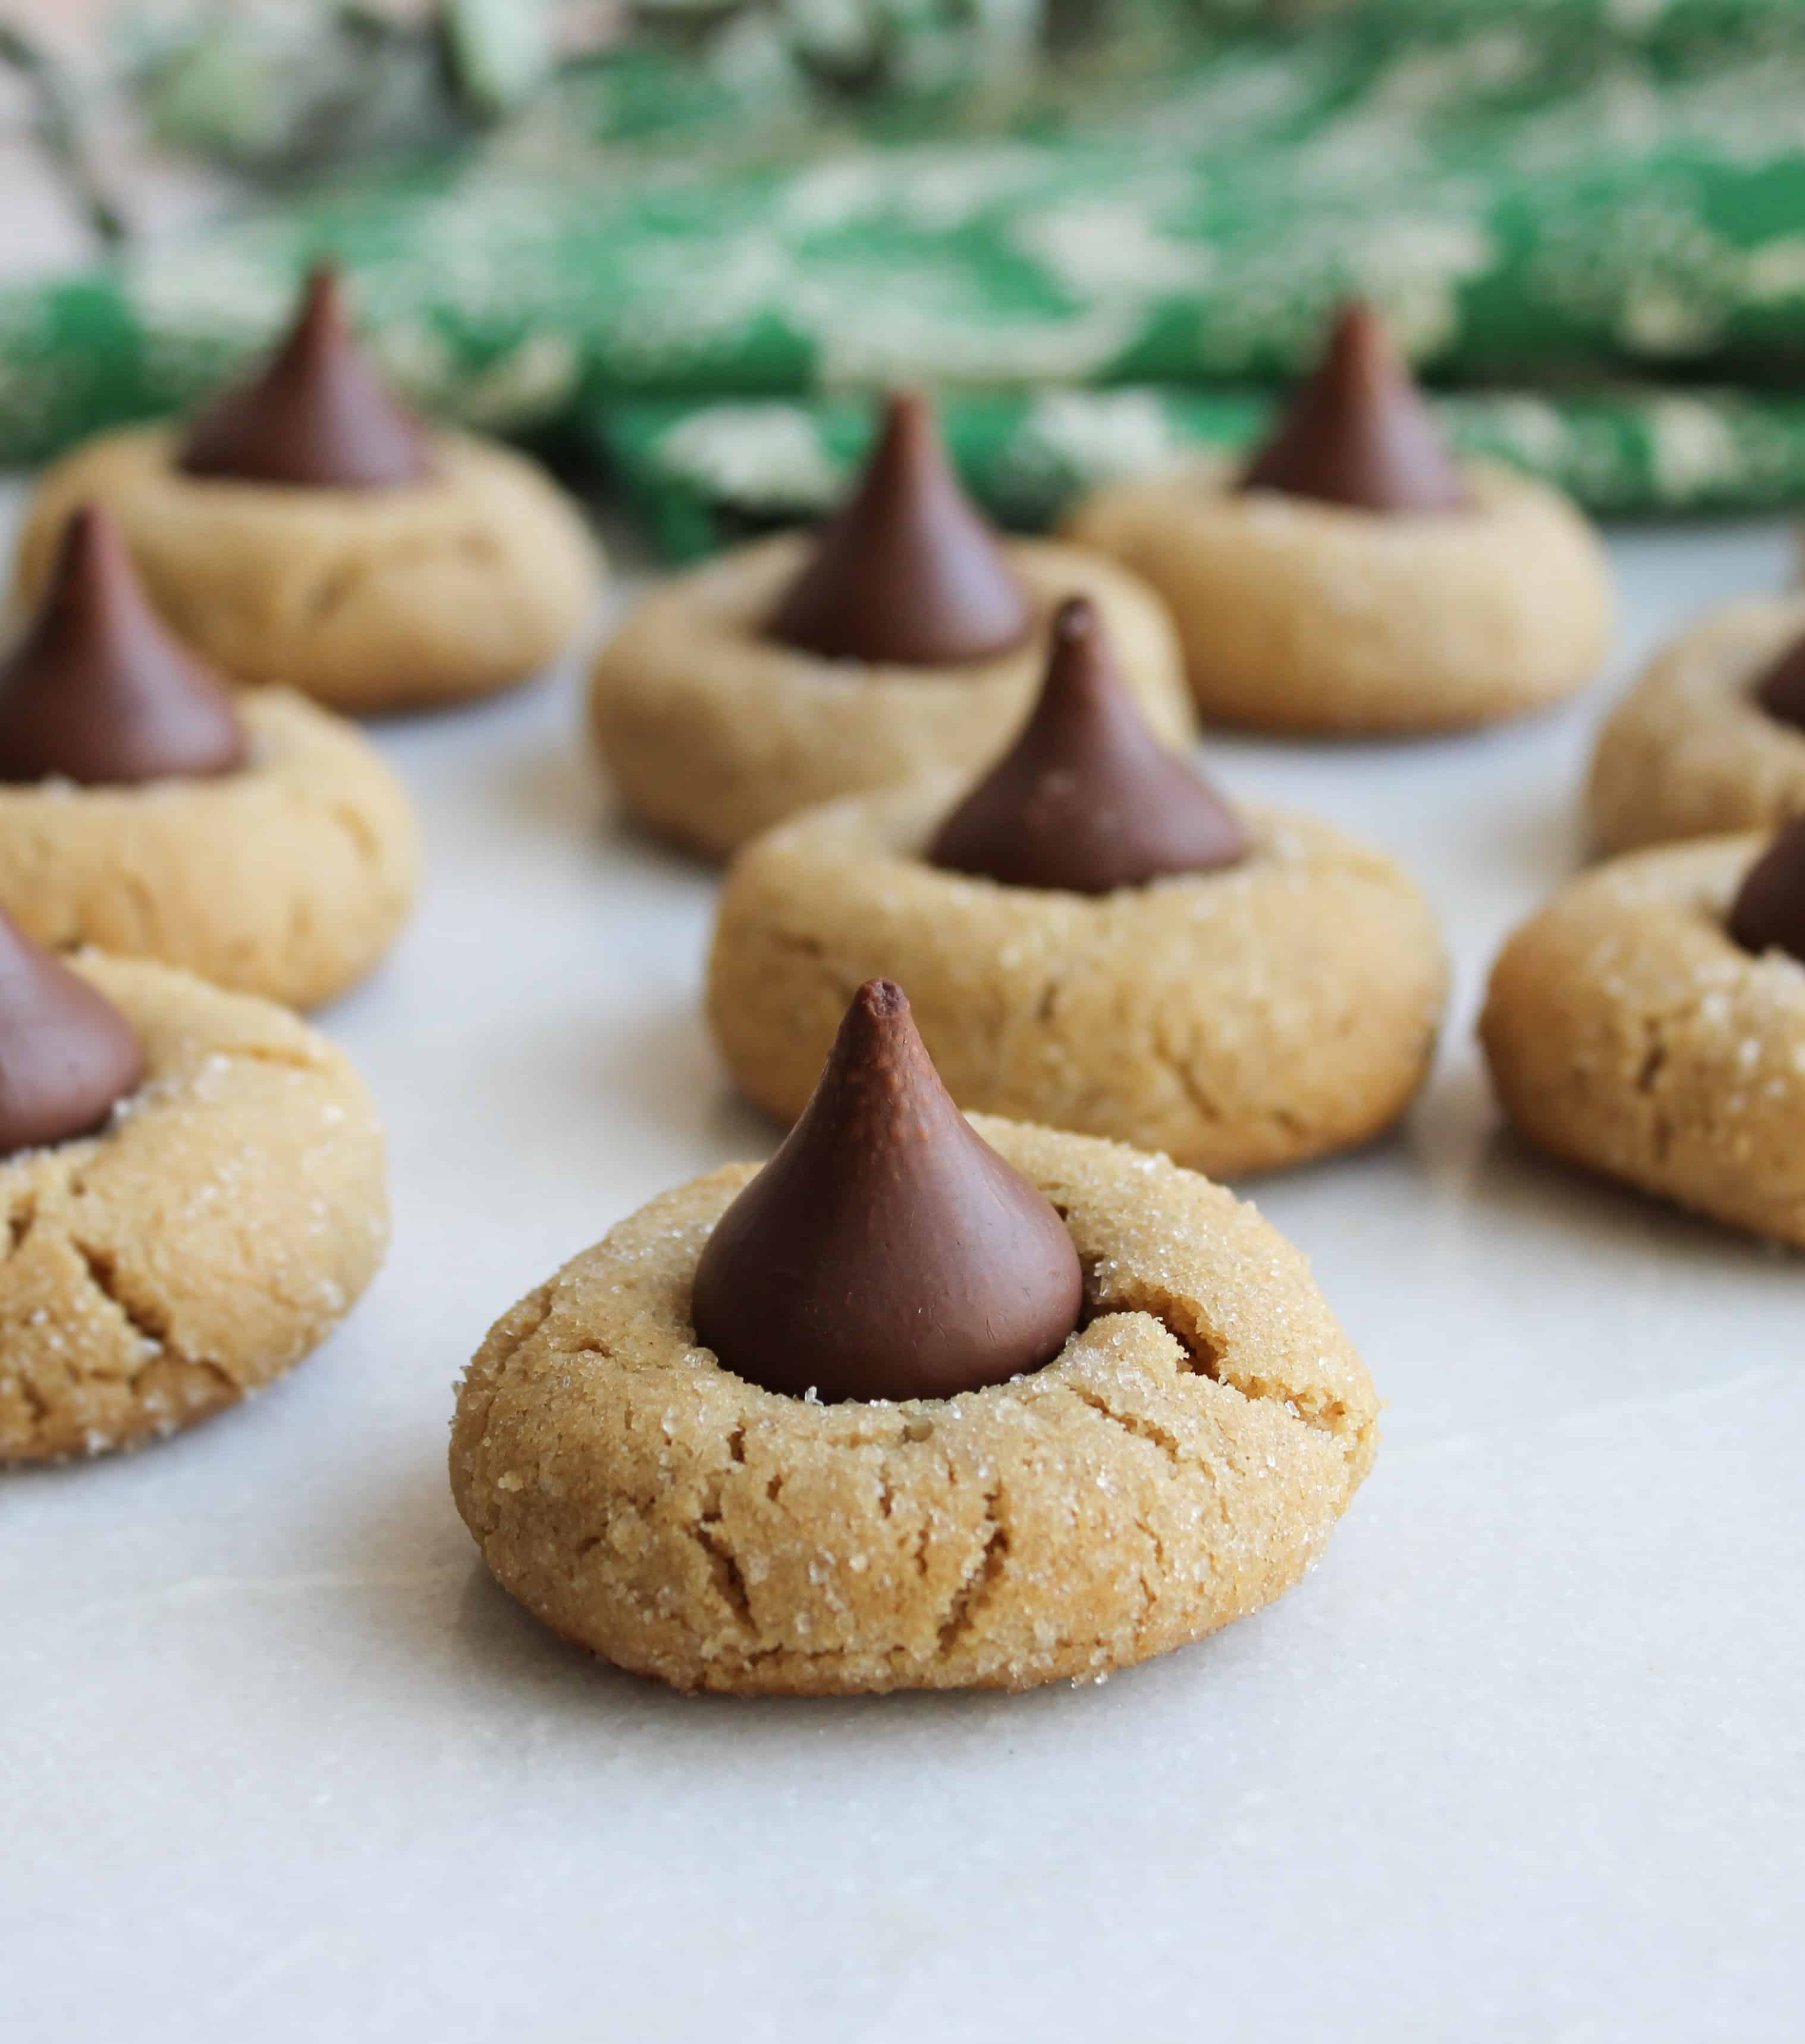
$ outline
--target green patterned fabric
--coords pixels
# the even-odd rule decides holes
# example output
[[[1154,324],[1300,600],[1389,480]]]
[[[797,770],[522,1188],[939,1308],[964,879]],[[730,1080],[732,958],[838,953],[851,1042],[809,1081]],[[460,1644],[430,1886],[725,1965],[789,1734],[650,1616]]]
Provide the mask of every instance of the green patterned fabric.
[[[1040,521],[1075,483],[1250,432],[1268,386],[1306,363],[1338,298],[1367,294],[1442,386],[1459,437],[1554,475],[1607,509],[1771,503],[1805,494],[1805,7],[1768,0],[1354,0],[1308,29],[1273,28],[1270,8],[1199,3],[1161,79],[1044,79],[993,129],[736,160],[730,97],[681,121],[660,102],[636,126],[656,147],[625,150],[621,79],[606,64],[562,86],[554,133],[530,121],[472,151],[403,173],[374,173],[89,275],[0,297],[0,453],[32,459],[102,423],[186,405],[268,336],[308,256],[329,248],[348,263],[371,342],[390,373],[428,405],[492,428],[574,429],[603,450],[669,544],[692,551],[741,524],[824,504],[854,448],[866,408],[840,394],[908,379],[939,386],[974,484],[1008,517]],[[593,121],[573,149],[573,106]]]

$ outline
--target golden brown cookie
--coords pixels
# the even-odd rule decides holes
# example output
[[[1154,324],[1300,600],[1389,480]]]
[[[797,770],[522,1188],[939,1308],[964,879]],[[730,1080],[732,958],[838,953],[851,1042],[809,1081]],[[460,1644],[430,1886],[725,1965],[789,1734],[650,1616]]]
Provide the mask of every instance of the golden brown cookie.
[[[1279,1596],[1310,1567],[1373,1460],[1378,1403],[1365,1370],[1319,1293],[1304,1258],[1247,1204],[1166,1161],[1096,1140],[983,1118],[973,1125],[1063,1213],[1084,1263],[1089,1320],[1047,1368],[946,1400],[823,1404],[755,1388],[697,1346],[689,1316],[691,1283],[704,1243],[755,1168],[731,1166],[651,1202],[501,1320],[460,1386],[450,1460],[455,1500],[497,1581],[553,1629],[616,1663],[686,1689],[807,1695],[967,1685],[1019,1689],[1062,1677],[1093,1679],[1200,1638]]]
[[[1753,957],[1730,939],[1725,924],[1743,879],[1767,842],[1761,834],[1724,837],[1618,858],[1568,886],[1509,940],[1492,972],[1480,1032],[1502,1106],[1520,1132],[1548,1151],[1759,1235],[1805,1245],[1805,966],[1776,951]]]
[[[88,954],[69,962],[125,1015],[141,1041],[148,1076],[99,1134],[0,1159],[0,1201],[9,1228],[0,1267],[0,1462],[39,1462],[129,1446],[195,1423],[264,1385],[321,1344],[367,1285],[381,1262],[389,1236],[384,1144],[367,1093],[344,1056],[315,1032],[274,1004],[221,991],[177,970]]]
[[[786,535],[739,548],[664,583],[640,603],[597,659],[590,708],[595,742],[625,809],[648,828],[716,857],[803,807],[943,768],[974,772],[1005,748],[1036,695],[1052,617],[1059,603],[1075,594],[1091,596],[1104,620],[1123,672],[1157,736],[1175,748],[1190,743],[1196,728],[1170,623],[1155,597],[1114,565],[1067,546],[1017,540],[1004,551],[1035,605],[1035,626],[1022,643],[992,658],[937,667],[869,667],[801,652],[766,636],[764,628],[810,551],[806,536]]]
[[[1490,463],[1461,464],[1465,508],[1427,515],[1386,514],[1269,490],[1237,491],[1234,466],[1221,459],[1201,460],[1174,474],[1106,486],[1081,501],[1066,522],[1070,538],[1123,562],[1164,597],[1177,624],[1192,689],[1204,717],[1266,731],[1355,735],[1426,732],[1470,725],[1534,711],[1581,689],[1596,674],[1607,647],[1615,607],[1607,566],[1591,526],[1566,499],[1547,486]]]
[[[1592,763],[1586,798],[1593,841],[1607,853],[1675,840],[1772,827],[1805,811],[1805,732],[1765,713],[1756,697],[1757,685],[1777,659],[1805,632],[1805,601],[1794,597],[1742,601],[1715,610],[1661,651],[1615,709],[1602,730]]]
[[[171,780],[132,786],[78,786],[64,782],[0,786],[0,903],[36,940],[58,950],[83,946],[185,967],[221,986],[306,1009],[329,999],[365,975],[389,949],[407,918],[417,889],[421,859],[418,828],[405,790],[356,728],[284,690],[244,694],[238,707],[251,750],[246,766],[220,778]]]
[[[357,713],[426,707],[490,693],[528,678],[561,654],[582,624],[597,585],[599,555],[576,511],[531,462],[495,442],[445,431],[432,436],[432,472],[424,482],[377,490],[289,486],[190,474],[178,466],[179,436],[167,427],[109,432],[79,448],[46,472],[33,498],[21,544],[12,605],[21,613],[37,602],[69,514],[84,501],[102,501],[115,515],[154,603],[175,630],[238,681],[286,685],[337,709]]]
[[[1419,889],[1393,862],[1319,821],[1255,810],[1243,813],[1254,847],[1243,864],[1095,896],[1000,885],[936,869],[922,851],[962,789],[953,776],[812,810],[751,843],[735,859],[720,906],[709,976],[709,1020],[731,1072],[751,1099],[786,1120],[801,1110],[852,989],[878,974],[901,981],[941,1078],[962,1107],[1133,1142],[1216,1176],[1291,1163],[1370,1138],[1401,1114],[1428,1071],[1446,990],[1446,967],[1436,923]]]

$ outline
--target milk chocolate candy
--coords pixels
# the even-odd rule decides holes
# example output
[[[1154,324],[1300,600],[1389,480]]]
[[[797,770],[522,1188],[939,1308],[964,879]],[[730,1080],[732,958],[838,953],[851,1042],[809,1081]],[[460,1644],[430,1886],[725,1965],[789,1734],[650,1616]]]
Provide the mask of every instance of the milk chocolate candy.
[[[927,854],[935,866],[1014,886],[1099,895],[1167,875],[1208,872],[1237,863],[1250,849],[1245,828],[1200,775],[1157,743],[1116,670],[1096,612],[1087,599],[1067,601],[1056,617],[1047,677],[1037,706],[1012,747],[946,819]]]
[[[58,778],[87,786],[135,785],[165,778],[214,777],[239,769],[247,756],[244,736],[229,689],[215,672],[180,644],[151,609],[110,513],[94,504],[78,509],[68,523],[42,604],[21,640],[0,664],[0,782],[19,785]]]
[[[1377,314],[1364,303],[1346,305],[1336,319],[1324,361],[1291,401],[1272,436],[1254,457],[1242,479],[1244,490],[1266,490],[1380,513],[1442,514],[1461,509],[1466,496],[1439,428]]]
[[[137,1088],[145,1074],[142,1051],[130,1024],[98,992],[24,935],[8,915],[0,910],[0,1157],[90,1135],[105,1122],[116,1105]]]
[[[944,1399],[1038,1369],[1056,1356],[1077,1324],[1084,1301],[1081,1266],[1066,1225],[1045,1196],[980,1139],[955,1108],[929,1059],[900,987],[878,979],[854,996],[813,1097],[777,1155],[722,1216],[702,1254],[693,1282],[692,1313],[696,1331],[725,1368],[770,1391],[828,1400]]]
[[[296,322],[271,359],[252,381],[225,393],[193,421],[179,464],[190,474],[282,486],[360,490],[398,486],[421,481],[430,469],[425,434],[417,420],[390,394],[350,332],[336,271],[321,266],[309,277]]]
[[[1805,816],[1785,824],[1746,874],[1730,912],[1728,927],[1733,939],[1745,950],[1757,955],[1776,948],[1805,963]]]
[[[808,564],[787,590],[768,628],[778,641],[826,659],[908,666],[940,666],[979,660],[1004,651],[1023,640],[1031,622],[1031,607],[992,530],[966,499],[947,460],[930,405],[917,393],[889,398],[880,437],[851,498],[820,533]]]

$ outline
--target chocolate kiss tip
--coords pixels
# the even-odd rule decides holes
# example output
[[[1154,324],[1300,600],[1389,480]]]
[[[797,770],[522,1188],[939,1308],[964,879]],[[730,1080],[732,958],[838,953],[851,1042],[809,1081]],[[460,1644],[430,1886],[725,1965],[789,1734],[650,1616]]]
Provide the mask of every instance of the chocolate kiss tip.
[[[777,1154],[722,1216],[697,1264],[691,1308],[697,1335],[728,1370],[773,1392],[825,1400],[941,1399],[1004,1381],[1052,1361],[1076,1327],[1083,1304],[1082,1270],[1066,1227],[1045,1196],[977,1136],[949,1097],[924,1049],[901,989],[874,980],[854,995],[813,1097]]]
[[[1777,949],[1805,963],[1805,816],[1784,824],[1745,875],[1731,909],[1728,924],[1730,936],[1742,949],[1757,956]]]
[[[164,778],[211,777],[231,772],[244,764],[244,736],[229,689],[210,668],[182,647],[161,622],[144,595],[117,524],[103,506],[87,504],[75,511],[65,528],[44,598],[25,636],[0,664],[0,782],[20,786],[56,778],[87,786],[134,785]]]
[[[0,1157],[90,1135],[104,1122],[117,1103],[136,1089],[145,1073],[141,1047],[126,1020],[91,986],[24,935],[10,916],[0,910]]]
[[[992,529],[969,502],[947,458],[930,403],[918,393],[901,393],[887,400],[881,429],[853,495],[822,530],[808,563],[784,594],[768,629],[776,640],[826,659],[908,666],[939,666],[992,657],[1020,643],[1030,628],[1032,611]]]
[[[1756,697],[1763,710],[1775,720],[1805,731],[1805,636],[1792,644],[1766,672],[1757,686]]]
[[[429,471],[425,437],[417,421],[390,394],[351,336],[336,269],[321,265],[309,273],[295,321],[271,358],[250,382],[227,390],[194,421],[179,463],[190,474],[294,486],[363,490],[398,486],[420,481]]]
[[[1358,301],[1344,307],[1336,318],[1323,361],[1288,405],[1275,430],[1244,471],[1241,488],[1269,490],[1382,513],[1443,513],[1463,508],[1466,494],[1440,428],[1376,313]]]
[[[1201,776],[1158,743],[1116,670],[1098,615],[1089,601],[1077,597],[1063,605],[1055,620],[1046,679],[1038,704],[1013,746],[945,820],[927,851],[931,864],[1009,886],[1099,895],[1169,875],[1211,872],[1239,863],[1250,847],[1245,827]]]

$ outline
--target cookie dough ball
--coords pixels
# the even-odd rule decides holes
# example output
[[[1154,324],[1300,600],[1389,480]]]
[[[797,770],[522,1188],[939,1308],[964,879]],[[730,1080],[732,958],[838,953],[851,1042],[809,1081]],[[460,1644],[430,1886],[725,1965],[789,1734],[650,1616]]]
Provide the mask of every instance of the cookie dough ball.
[[[1093,896],[968,878],[928,863],[924,851],[964,789],[954,776],[809,811],[754,842],[735,859],[720,904],[709,970],[708,1017],[731,1073],[749,1098],[787,1121],[802,1108],[851,989],[880,972],[904,983],[941,1076],[961,1106],[1132,1142],[1214,1175],[1232,1175],[1295,1162],[1367,1140],[1397,1119],[1427,1075],[1446,989],[1443,952],[1434,916],[1417,887],[1392,861],[1320,822],[1247,808],[1240,812],[1252,848],[1240,864]]]
[[[1794,597],[1749,601],[1718,609],[1663,650],[1613,712],[1600,733],[1586,793],[1588,816],[1595,843],[1607,853],[1675,840],[1773,827],[1805,811],[1805,729],[1763,706],[1762,688],[1805,636],[1805,601]]]
[[[322,267],[309,279],[292,329],[255,378],[221,394],[185,428],[109,433],[77,450],[43,478],[23,535],[14,601],[35,605],[71,511],[88,502],[107,505],[117,517],[156,603],[182,638],[240,681],[284,683],[336,708],[359,713],[430,706],[491,692],[528,678],[562,651],[581,624],[597,578],[598,555],[573,509],[532,463],[492,443],[455,433],[431,433],[387,392],[351,336],[333,271]]]
[[[0,1462],[40,1462],[130,1446],[197,1422],[271,1381],[321,1344],[368,1284],[386,1251],[388,1224],[383,1142],[368,1095],[341,1053],[290,1014],[271,1003],[219,990],[180,970],[86,954],[67,968],[123,1016],[142,1047],[144,1078],[98,1132],[0,1158],[0,1198],[11,1245],[0,1267]]]
[[[1086,1318],[1054,1361],[1029,1374],[946,1399],[819,1403],[762,1389],[726,1369],[694,1331],[691,1291],[709,1240],[755,1170],[729,1166],[654,1201],[511,1310],[492,1331],[460,1385],[450,1458],[454,1497],[496,1579],[554,1631],[622,1666],[688,1689],[805,1695],[971,1686],[1020,1689],[1059,1678],[1093,1678],[1199,1639],[1279,1596],[1311,1567],[1373,1460],[1378,1404],[1369,1377],[1296,1251],[1248,1205],[1165,1159],[1072,1135],[978,1119],[971,1126],[1058,1209],[1083,1264]]]
[[[1614,607],[1607,567],[1592,528],[1569,501],[1546,486],[1489,463],[1454,463],[1422,399],[1369,311],[1353,306],[1338,321],[1323,366],[1245,473],[1223,459],[1203,459],[1173,474],[1107,486],[1081,501],[1066,523],[1070,537],[1121,560],[1162,594],[1176,620],[1192,690],[1205,717],[1274,732],[1347,735],[1422,732],[1466,726],[1534,711],[1579,690],[1595,674],[1607,647]]]
[[[238,705],[249,748],[244,767],[219,778],[152,782],[144,786],[0,786],[0,902],[32,936],[56,949],[86,946],[185,967],[220,986],[306,1009],[330,1000],[367,975],[389,951],[410,914],[421,870],[419,829],[407,794],[378,754],[354,728],[284,690],[244,695]]]
[[[1492,973],[1480,1033],[1504,1111],[1525,1137],[1553,1154],[1760,1235],[1805,1246],[1805,963],[1776,948],[1754,955],[1734,939],[1728,928],[1745,880],[1767,843],[1760,834],[1723,837],[1618,858],[1565,887],[1508,942]]]
[[[821,536],[786,536],[740,548],[663,585],[641,603],[597,660],[590,699],[594,741],[625,809],[648,828],[716,857],[801,808],[943,767],[974,771],[1001,753],[1027,714],[1037,692],[1053,613],[1069,597],[1089,596],[1105,617],[1125,674],[1162,740],[1182,747],[1196,728],[1169,620],[1146,587],[1098,556],[1047,542],[1001,541],[963,499],[922,400],[895,398],[858,490]]]
[[[63,950],[85,945],[188,967],[221,984],[305,1007],[328,998],[363,975],[387,949],[408,915],[420,866],[417,828],[405,792],[355,728],[285,691],[236,697],[221,677],[175,639],[147,603],[114,522],[102,506],[87,505],[68,521],[45,598],[24,635],[0,662],[0,905],[39,942]]]

